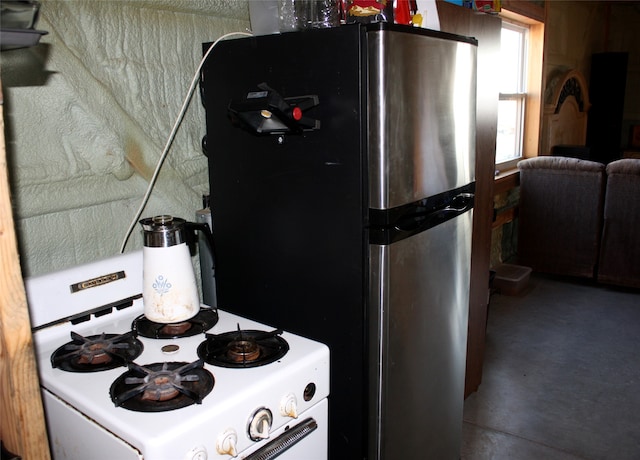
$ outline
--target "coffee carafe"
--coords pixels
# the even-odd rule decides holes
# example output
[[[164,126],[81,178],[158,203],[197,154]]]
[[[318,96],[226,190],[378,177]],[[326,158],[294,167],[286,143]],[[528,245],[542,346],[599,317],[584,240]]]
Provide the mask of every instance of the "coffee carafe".
[[[144,245],[143,250],[143,292],[144,314],[150,321],[167,324],[185,321],[195,316],[200,311],[200,299],[189,247],[187,243],[188,233],[195,224],[187,222],[183,219],[166,215],[162,215],[143,219],[139,221],[143,228]]]

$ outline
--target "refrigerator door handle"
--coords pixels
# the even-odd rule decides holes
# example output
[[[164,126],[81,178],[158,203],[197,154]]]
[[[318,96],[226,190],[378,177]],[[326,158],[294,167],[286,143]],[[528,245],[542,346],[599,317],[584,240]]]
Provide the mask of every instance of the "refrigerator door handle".
[[[369,244],[388,245],[429,229],[474,209],[474,199],[475,183],[473,182],[456,189],[447,191],[422,200],[395,208],[383,210],[370,209]]]
[[[474,193],[462,193],[452,198],[448,204],[438,209],[411,213],[404,215],[397,220],[394,226],[395,230],[402,232],[409,232],[413,234],[423,231],[457,216],[473,208],[474,200]]]
[[[474,199],[474,193],[460,193],[460,194],[452,198],[450,205],[444,208],[445,211],[452,211],[461,213],[465,212],[473,207]]]

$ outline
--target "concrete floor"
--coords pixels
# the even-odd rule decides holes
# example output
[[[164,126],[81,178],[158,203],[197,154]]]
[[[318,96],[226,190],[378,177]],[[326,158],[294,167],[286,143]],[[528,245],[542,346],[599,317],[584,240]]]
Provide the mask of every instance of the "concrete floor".
[[[640,291],[617,289],[586,282],[533,275],[525,292],[518,296],[492,295],[490,304],[483,381],[477,392],[469,396],[465,402],[462,455],[463,460],[508,460],[640,459]]]

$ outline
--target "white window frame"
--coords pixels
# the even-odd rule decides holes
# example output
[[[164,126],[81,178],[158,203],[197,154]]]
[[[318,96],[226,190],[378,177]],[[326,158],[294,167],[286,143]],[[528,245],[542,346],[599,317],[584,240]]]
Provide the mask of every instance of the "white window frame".
[[[515,150],[510,158],[502,159],[496,158],[496,167],[498,171],[514,168],[518,162],[524,157],[524,130],[527,99],[527,78],[528,72],[527,65],[529,57],[529,26],[525,24],[508,21],[503,19],[502,28],[508,29],[523,34],[520,46],[519,59],[518,68],[519,66],[517,92],[507,93],[500,92],[499,97],[499,101],[516,101],[517,104],[515,126]],[[496,142],[496,154],[497,156],[500,135],[498,132]]]

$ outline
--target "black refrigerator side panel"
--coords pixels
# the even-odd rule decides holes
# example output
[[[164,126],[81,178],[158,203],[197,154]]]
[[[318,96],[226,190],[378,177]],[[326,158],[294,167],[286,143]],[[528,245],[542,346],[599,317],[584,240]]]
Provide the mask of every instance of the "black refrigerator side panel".
[[[211,203],[215,245],[218,307],[326,343],[331,349],[330,458],[364,458],[364,428],[367,415],[365,401],[365,296],[367,252],[364,140],[362,51],[363,33],[358,25],[338,28],[315,30],[221,42],[212,53],[203,71],[203,99],[206,111]],[[320,122],[319,129],[295,134],[259,135],[232,124],[227,112],[230,102],[241,99],[264,83],[285,98],[315,95],[320,103],[303,114]]]

